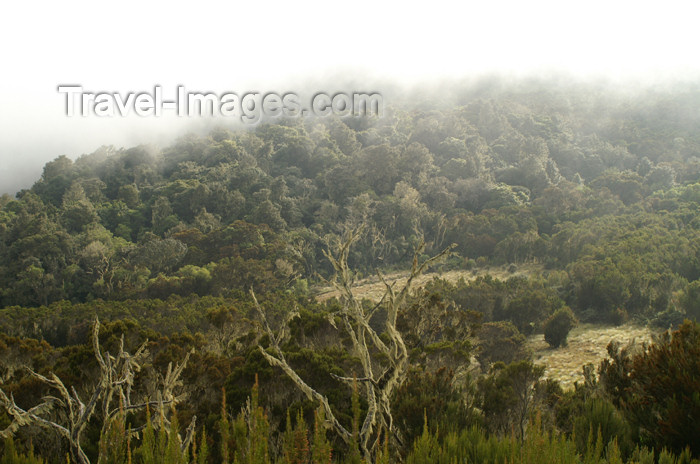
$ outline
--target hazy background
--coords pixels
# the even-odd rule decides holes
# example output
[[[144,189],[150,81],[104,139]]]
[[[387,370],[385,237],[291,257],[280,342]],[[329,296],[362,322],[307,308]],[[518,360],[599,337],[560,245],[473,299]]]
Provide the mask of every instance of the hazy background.
[[[73,159],[102,145],[131,146],[142,143],[166,145],[179,133],[202,126],[202,121],[174,118],[69,118],[64,115],[64,96],[55,91],[59,84],[79,84],[94,91],[147,91],[160,83],[166,93],[180,83],[195,91],[300,91],[318,84],[332,90],[336,79],[352,77],[359,90],[382,91],[386,81],[412,85],[414,89],[442,78],[472,77],[495,72],[511,77],[556,74],[579,79],[604,79],[625,86],[695,78],[700,68],[696,6],[691,2],[588,1],[568,2],[547,0],[471,2],[433,1],[416,4],[359,0],[342,4],[322,1],[270,2],[160,2],[124,1],[103,6],[92,2],[12,2],[4,6],[0,24],[0,193],[12,193],[37,181],[44,163],[64,153]]]

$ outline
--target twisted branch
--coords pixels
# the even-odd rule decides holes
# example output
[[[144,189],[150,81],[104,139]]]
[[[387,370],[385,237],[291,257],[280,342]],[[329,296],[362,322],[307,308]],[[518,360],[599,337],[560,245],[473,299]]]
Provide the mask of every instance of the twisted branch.
[[[100,368],[100,375],[86,404],[82,399],[74,387],[69,390],[53,372],[48,377],[27,368],[29,374],[56,391],[58,396],[44,396],[43,402],[25,411],[16,404],[12,396],[8,397],[0,387],[0,403],[12,418],[10,425],[0,432],[0,437],[4,438],[14,435],[22,426],[37,425],[55,430],[68,441],[73,460],[80,464],[90,464],[89,459],[82,448],[82,434],[93,416],[99,404],[102,415],[102,431],[103,435],[116,416],[121,412],[140,409],[150,406],[169,404],[174,404],[181,399],[173,394],[174,390],[183,384],[179,378],[192,352],[188,353],[183,361],[173,368],[171,363],[163,380],[162,390],[158,392],[158,400],[133,404],[130,399],[135,376],[148,356],[145,341],[133,356],[124,350],[124,336],[120,339],[118,353],[115,357],[108,353],[103,354],[99,342],[99,321],[96,317],[92,333],[92,343],[94,354]],[[65,411],[67,424],[62,424],[43,417],[56,407]],[[182,447],[188,446],[192,437],[196,418],[195,416],[187,430],[187,434]],[[116,394],[120,405],[114,408],[110,406]],[[139,429],[130,429],[127,433],[132,434]]]
[[[454,246],[447,247],[437,255],[419,263],[418,257],[425,249],[423,240],[414,252],[412,268],[405,282],[397,292],[394,288],[396,281],[390,284],[379,271],[378,276],[385,286],[385,291],[379,303],[369,309],[365,309],[352,292],[354,281],[348,264],[349,248],[361,236],[361,228],[350,233],[345,241],[340,244],[336,256],[328,251],[323,251],[337,273],[331,282],[340,295],[341,307],[335,315],[340,317],[342,326],[349,336],[354,352],[359,359],[363,373],[360,377],[331,375],[334,379],[349,383],[362,382],[361,390],[367,401],[368,408],[359,433],[359,445],[366,461],[373,462],[373,451],[379,443],[380,435],[374,431],[384,429],[392,436],[396,435],[390,400],[394,391],[403,383],[408,367],[408,353],[401,334],[396,327],[398,314],[404,303],[416,278],[429,266],[447,256]],[[339,422],[330,407],[326,396],[311,388],[294,370],[287,361],[280,347],[281,342],[287,334],[289,321],[298,314],[295,308],[276,336],[269,325],[265,314],[251,288],[251,293],[263,327],[270,340],[270,348],[266,350],[259,346],[261,352],[270,365],[280,367],[305,395],[308,399],[318,401],[322,406],[330,423],[343,440],[350,444],[353,437]],[[385,336],[390,340],[386,343],[370,325],[370,320],[380,307],[386,307]],[[383,365],[382,375],[376,376],[375,367]],[[337,329],[333,315],[329,315],[329,322]]]

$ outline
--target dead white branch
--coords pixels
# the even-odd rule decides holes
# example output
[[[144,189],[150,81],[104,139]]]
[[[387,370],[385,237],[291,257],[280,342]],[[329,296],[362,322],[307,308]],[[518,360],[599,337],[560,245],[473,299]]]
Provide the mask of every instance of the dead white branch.
[[[448,247],[437,255],[419,264],[418,257],[425,249],[423,240],[415,251],[411,270],[405,282],[399,289],[395,289],[396,282],[389,283],[382,274],[378,274],[385,287],[385,292],[379,304],[368,309],[352,293],[353,279],[348,263],[350,246],[361,236],[361,230],[355,230],[339,246],[336,254],[325,252],[336,273],[331,282],[340,295],[341,308],[333,315],[342,321],[340,329],[345,331],[351,340],[353,353],[359,359],[362,371],[361,375],[332,376],[338,380],[356,384],[360,394],[366,399],[368,408],[361,425],[358,438],[361,450],[367,462],[373,462],[374,450],[378,444],[380,429],[387,430],[392,437],[396,434],[390,401],[394,391],[404,382],[408,366],[408,353],[402,336],[396,326],[398,316],[415,280],[427,267],[448,255],[452,247]],[[319,402],[325,410],[327,420],[343,440],[350,444],[353,435],[338,421],[325,396],[308,385],[287,362],[280,345],[288,330],[289,318],[276,335],[268,323],[265,313],[251,289],[251,293],[262,322],[263,328],[271,341],[268,350],[259,345],[260,351],[269,363],[282,369],[297,386],[310,400]],[[386,308],[386,319],[383,333],[378,333],[369,322],[380,307]]]
[[[133,404],[131,398],[135,374],[140,371],[143,363],[149,357],[145,341],[133,356],[124,349],[124,336],[120,341],[117,355],[103,354],[99,342],[99,320],[96,319],[93,327],[92,338],[93,350],[100,369],[100,376],[86,404],[72,386],[69,390],[54,373],[47,377],[27,368],[30,374],[56,391],[58,395],[44,397],[42,403],[27,410],[18,406],[12,396],[8,397],[0,387],[0,403],[12,418],[11,424],[0,432],[0,437],[12,436],[21,426],[37,425],[55,430],[68,441],[73,461],[82,464],[89,464],[89,460],[82,448],[82,434],[99,406],[101,414],[103,435],[116,416],[121,412],[155,406],[162,408],[164,404],[175,405],[180,398],[174,395],[174,390],[183,384],[179,378],[189,358],[190,353],[173,369],[170,364],[156,401],[149,401]],[[52,409],[60,409],[65,415],[67,423],[61,424],[46,417]],[[189,443],[194,426],[195,416],[187,431],[187,436],[184,443]],[[115,399],[119,403],[113,407]],[[132,429],[126,433],[132,433],[136,430]]]

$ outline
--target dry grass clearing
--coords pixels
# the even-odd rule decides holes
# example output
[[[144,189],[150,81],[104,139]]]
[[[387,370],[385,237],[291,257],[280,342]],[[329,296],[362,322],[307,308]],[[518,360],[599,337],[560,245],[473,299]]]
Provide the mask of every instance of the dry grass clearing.
[[[543,266],[532,264],[518,265],[516,272],[507,272],[507,266],[485,267],[473,270],[457,270],[440,273],[427,273],[420,276],[415,280],[413,288],[421,287],[436,277],[444,279],[452,283],[456,282],[463,277],[466,281],[472,280],[480,276],[490,275],[497,279],[504,280],[514,276],[531,274],[541,272]],[[353,289],[353,294],[357,297],[377,301],[383,296],[385,287],[376,275],[357,281]],[[330,286],[316,288],[317,300],[322,301],[338,296],[338,292]],[[405,283],[408,272],[397,272],[384,276],[388,283],[396,282],[396,288]]]
[[[573,388],[574,383],[583,381],[582,367],[590,362],[597,366],[607,355],[607,346],[611,340],[616,340],[624,345],[633,340],[639,343],[651,341],[652,331],[645,327],[630,323],[616,327],[590,324],[581,324],[570,332],[567,346],[556,349],[551,349],[541,334],[529,337],[527,343],[533,354],[534,363],[546,366],[545,377],[558,380],[565,389]],[[540,265],[519,265],[515,272],[508,272],[506,266],[480,268],[474,271],[458,270],[441,273],[428,273],[420,276],[415,283],[415,288],[421,287],[437,276],[453,283],[462,278],[468,281],[489,274],[495,278],[503,280],[519,275],[530,275],[543,271]],[[353,291],[356,297],[377,301],[383,296],[384,286],[377,276],[359,280],[355,285]],[[317,298],[320,302],[338,296],[338,292],[330,287],[320,287],[316,289]],[[384,276],[388,282],[395,282],[398,287],[405,282],[407,272],[397,272]]]
[[[593,363],[596,368],[603,359],[607,357],[607,345],[613,340],[618,341],[624,345],[633,340],[638,343],[651,342],[652,332],[649,328],[629,323],[618,327],[589,324],[581,324],[570,332],[567,346],[553,349],[546,343],[542,334],[529,337],[527,343],[533,354],[534,363],[546,366],[545,377],[558,380],[564,389],[573,388],[574,382],[583,382],[582,367],[589,363]]]

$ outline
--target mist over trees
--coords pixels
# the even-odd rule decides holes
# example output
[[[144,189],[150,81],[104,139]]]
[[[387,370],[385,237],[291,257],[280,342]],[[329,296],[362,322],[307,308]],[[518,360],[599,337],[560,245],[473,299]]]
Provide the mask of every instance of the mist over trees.
[[[122,149],[105,146],[74,161],[62,155],[47,164],[33,187],[0,199],[0,387],[6,395],[0,417],[5,456],[38,455],[50,462],[65,462],[66,451],[80,449],[83,462],[116,462],[162,460],[167,448],[185,462],[452,462],[455,458],[478,462],[688,462],[699,455],[691,424],[697,422],[698,315],[700,311],[700,89],[693,85],[619,93],[604,86],[539,82],[452,87],[440,99],[411,94],[388,107],[383,118],[274,119],[245,130],[213,129],[207,135],[184,134],[163,150],[145,146]],[[94,414],[75,443],[16,418],[36,405],[61,424],[47,381],[54,372],[70,397],[85,399],[100,368],[94,345],[114,353],[136,352],[143,344],[147,349],[133,378],[134,401],[156,402],[164,371],[189,356],[179,376],[176,407],[125,412],[110,429],[114,415]],[[630,321],[670,331],[648,348],[610,346],[610,359],[586,369],[586,382],[566,391],[531,360],[525,337],[543,334],[553,349],[563,346],[576,323],[621,324]],[[423,270],[433,279],[391,302],[391,278],[383,300],[354,295],[350,290],[363,278],[404,272],[449,248],[452,252]],[[269,358],[280,359],[319,395],[306,395]],[[331,258],[352,231],[358,231],[340,269]],[[343,272],[339,295],[321,301],[316,294]],[[387,390],[380,372],[400,372]],[[448,270],[463,273],[457,281],[440,278]],[[196,424],[188,441],[181,424]],[[123,450],[108,461],[106,448]],[[265,331],[259,308],[272,328]],[[93,334],[95,316],[104,322]]]

